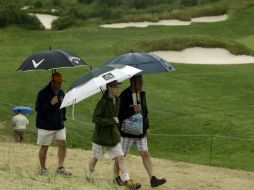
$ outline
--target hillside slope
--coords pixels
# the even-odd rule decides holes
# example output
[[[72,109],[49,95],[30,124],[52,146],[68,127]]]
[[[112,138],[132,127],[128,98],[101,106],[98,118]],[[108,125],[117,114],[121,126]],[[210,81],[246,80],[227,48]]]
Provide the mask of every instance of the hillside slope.
[[[85,173],[88,161],[91,155],[90,152],[79,149],[69,149],[66,161],[66,167],[73,172],[73,176],[69,178],[65,178],[55,175],[54,172],[56,165],[56,147],[52,147],[49,149],[47,162],[50,173],[48,177],[38,175],[37,172],[39,167],[37,155],[39,147],[37,146],[26,144],[0,143],[0,190],[24,189],[28,190],[37,189],[62,189],[123,189],[112,185],[112,172],[113,166],[111,161],[106,157],[103,162],[98,164],[95,175],[95,183],[93,184],[86,182],[85,177]],[[250,190],[254,189],[254,173],[250,172],[227,169],[175,162],[159,159],[153,159],[154,167],[156,174],[167,178],[168,182],[163,186],[157,189],[166,190],[236,190]],[[143,184],[142,189],[150,189],[148,178],[140,158],[135,156],[128,156],[127,160],[131,176]]]

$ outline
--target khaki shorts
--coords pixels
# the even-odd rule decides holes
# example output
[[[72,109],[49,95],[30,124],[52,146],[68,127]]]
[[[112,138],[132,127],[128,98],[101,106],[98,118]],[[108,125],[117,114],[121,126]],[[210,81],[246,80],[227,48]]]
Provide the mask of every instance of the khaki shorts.
[[[51,144],[53,141],[54,140],[66,140],[66,129],[64,128],[60,130],[50,130],[38,129],[38,133],[37,144],[40,145],[46,145],[46,146]]]
[[[119,156],[123,156],[124,154],[122,150],[121,144],[119,142],[117,145],[113,146],[104,146],[93,143],[92,144],[92,155],[94,159],[95,157],[95,159],[100,161],[103,160],[103,155],[104,157],[105,152],[108,152],[110,159],[112,160]]]
[[[123,151],[125,156],[129,153],[133,144],[135,144],[135,145],[137,148],[139,152],[144,151],[148,151],[147,137],[146,139],[146,137],[140,138],[136,138],[122,137],[121,140],[122,149]]]
[[[24,130],[16,130],[14,131],[15,135],[16,142],[22,142],[24,139]]]

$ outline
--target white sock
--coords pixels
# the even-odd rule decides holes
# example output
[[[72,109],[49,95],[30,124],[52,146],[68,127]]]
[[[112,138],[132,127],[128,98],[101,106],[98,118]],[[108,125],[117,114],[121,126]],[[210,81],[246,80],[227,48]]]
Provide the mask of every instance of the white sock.
[[[124,172],[122,176],[124,181],[128,181],[130,179],[129,176],[128,172],[125,173]]]
[[[92,178],[93,176],[94,171],[88,170],[87,174],[87,178]]]

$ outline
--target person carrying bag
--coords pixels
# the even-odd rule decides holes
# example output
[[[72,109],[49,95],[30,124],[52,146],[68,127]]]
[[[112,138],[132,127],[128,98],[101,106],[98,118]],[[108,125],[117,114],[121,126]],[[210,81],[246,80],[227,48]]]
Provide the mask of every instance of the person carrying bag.
[[[152,161],[149,154],[147,141],[149,136],[149,127],[148,110],[146,100],[146,94],[143,90],[143,79],[141,75],[134,75],[130,80],[130,86],[123,91],[120,96],[120,106],[118,116],[120,124],[119,126],[119,130],[121,134],[121,143],[123,152],[125,156],[131,151],[132,145],[135,145],[140,154],[143,161],[144,166],[146,169],[150,179],[150,183],[151,187],[157,187],[166,183],[166,178],[159,178],[155,176],[152,165]],[[120,172],[117,162],[115,162],[115,168],[114,166],[115,176],[117,176],[115,180],[117,184],[121,185],[121,181],[119,176]]]
[[[142,135],[143,133],[143,120],[142,109],[140,113],[136,113],[132,115],[132,116],[128,118],[123,120],[121,130],[125,133],[133,135]],[[138,101],[136,100],[141,98],[140,97],[140,94],[134,93],[132,93],[133,107],[135,104],[136,106],[138,102],[140,102],[140,100]]]

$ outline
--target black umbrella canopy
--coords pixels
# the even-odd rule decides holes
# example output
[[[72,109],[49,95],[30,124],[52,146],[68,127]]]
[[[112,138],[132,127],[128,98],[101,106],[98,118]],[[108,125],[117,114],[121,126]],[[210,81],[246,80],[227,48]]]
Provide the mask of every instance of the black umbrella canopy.
[[[163,59],[160,57],[152,54],[142,53],[127,53],[129,54],[124,54],[114,58],[106,63],[106,65],[111,64],[119,64],[132,66],[142,70],[144,71],[140,74],[145,74],[161,72],[168,72],[176,70],[174,66],[169,63],[164,59]]]
[[[59,50],[47,50],[49,51],[45,51],[38,53],[34,54],[27,58],[17,70],[18,71],[25,71],[44,70],[48,70],[60,68],[66,68],[83,66],[87,66],[87,63],[81,59],[81,58],[74,54],[70,52]]]

